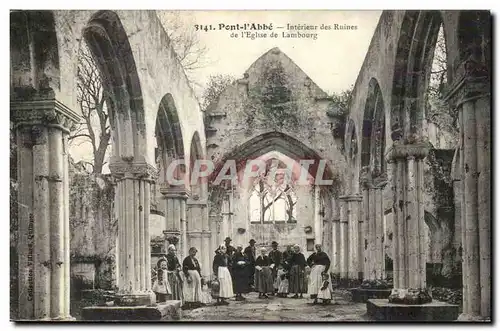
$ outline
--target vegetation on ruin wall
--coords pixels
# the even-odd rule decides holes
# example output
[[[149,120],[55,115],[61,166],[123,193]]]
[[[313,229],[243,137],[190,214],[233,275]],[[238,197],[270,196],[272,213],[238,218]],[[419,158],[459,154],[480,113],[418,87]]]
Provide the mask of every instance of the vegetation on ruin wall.
[[[250,132],[258,124],[277,129],[297,130],[301,124],[307,123],[306,119],[302,119],[298,111],[297,100],[294,99],[290,85],[290,80],[285,71],[280,61],[268,61],[263,69],[263,72],[257,84],[248,90],[248,97],[243,106],[246,117],[245,124]]]

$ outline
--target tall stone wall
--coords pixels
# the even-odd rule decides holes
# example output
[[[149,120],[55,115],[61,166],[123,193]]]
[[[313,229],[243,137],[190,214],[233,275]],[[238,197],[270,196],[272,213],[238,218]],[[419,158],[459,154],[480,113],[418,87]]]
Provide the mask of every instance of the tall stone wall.
[[[115,253],[117,230],[117,223],[113,213],[114,190],[110,176],[89,174],[72,165],[70,169],[70,230],[71,234],[70,243],[72,288],[95,288],[112,289],[115,284]]]

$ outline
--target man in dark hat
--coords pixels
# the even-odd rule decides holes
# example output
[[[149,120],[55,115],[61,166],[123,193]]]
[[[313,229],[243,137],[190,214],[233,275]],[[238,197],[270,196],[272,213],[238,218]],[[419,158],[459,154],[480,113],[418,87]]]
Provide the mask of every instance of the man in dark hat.
[[[234,247],[230,244],[232,240],[230,237],[226,237],[225,239],[226,253],[231,261],[232,259],[232,257],[235,251],[236,251],[235,247]]]
[[[250,288],[253,288],[254,286],[255,263],[256,257],[256,249],[255,245],[256,241],[252,238],[249,242],[249,246],[245,247],[244,253],[246,257],[249,262],[248,267],[249,284]]]
[[[276,280],[278,267],[282,262],[283,258],[283,254],[282,252],[278,250],[278,244],[275,240],[271,243],[272,249],[269,255],[273,267],[272,270],[273,281],[275,285],[277,284]],[[275,288],[275,292],[279,289]]]

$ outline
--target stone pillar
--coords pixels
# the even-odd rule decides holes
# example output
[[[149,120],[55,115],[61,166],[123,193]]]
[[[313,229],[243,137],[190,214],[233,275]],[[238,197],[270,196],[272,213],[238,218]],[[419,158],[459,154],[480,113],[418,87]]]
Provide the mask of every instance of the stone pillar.
[[[315,243],[318,244],[323,244],[322,240],[323,238],[323,219],[322,217],[320,207],[321,209],[320,196],[320,187],[319,185],[315,185],[314,190],[314,229]]]
[[[332,272],[336,275],[340,275],[340,219],[337,218],[332,220],[332,253],[331,258]]]
[[[491,240],[491,155],[491,117],[489,68],[485,68],[483,64],[468,60],[457,68],[453,87],[447,97],[450,102],[459,111],[460,139],[460,157],[461,189],[462,196],[460,213],[462,220],[462,226],[463,268],[462,266],[464,292],[463,299],[463,312],[459,319],[491,319],[491,313]]]
[[[349,247],[348,232],[348,204],[341,196],[340,201],[340,210],[339,233],[338,237],[339,239],[339,273],[341,279],[348,279],[348,251]]]
[[[148,305],[155,302],[155,296],[152,291],[151,280],[151,252],[149,226],[150,198],[150,186],[156,174],[155,168],[147,163],[131,162],[113,162],[109,167],[112,174],[116,179],[116,199],[115,206],[118,218],[118,243],[117,262],[119,266],[118,283],[118,290],[116,302],[119,306],[131,306]]]
[[[70,319],[70,275],[69,188],[68,161],[68,135],[74,124],[79,120],[79,116],[49,94],[42,96],[36,95],[29,100],[19,100],[11,99],[10,105],[12,119],[17,136],[18,158],[17,168],[18,174],[18,228],[19,240],[17,244],[19,259],[19,303],[17,320],[63,320]]]
[[[374,262],[374,279],[385,279],[385,255],[384,242],[385,238],[384,229],[384,210],[383,191],[387,182],[385,176],[382,176],[373,180],[374,199],[372,208],[374,209],[375,218],[373,221],[375,229],[373,246],[374,246],[373,252],[374,254],[373,258]]]
[[[196,195],[192,199],[188,199],[186,203],[188,212],[188,220],[189,228],[187,232],[189,247],[196,247],[198,250],[198,256],[201,266],[202,276],[207,277],[210,275],[211,266],[210,259],[210,230],[208,227],[208,223],[207,200],[198,198]]]
[[[361,176],[360,185],[362,188],[363,208],[362,210],[363,228],[362,227],[363,234],[362,238],[363,238],[362,246],[363,250],[363,275],[365,279],[371,279],[372,261],[373,263],[372,255],[372,251],[370,226],[370,199],[371,179],[366,176]]]
[[[346,240],[341,243],[346,243],[347,249],[345,253],[347,261],[345,262],[347,266],[347,278],[351,280],[358,280],[363,271],[359,269],[361,257],[359,255],[360,248],[359,225],[359,221],[361,214],[361,209],[362,195],[349,195],[340,197],[340,200],[343,202],[341,218],[341,224],[346,224],[347,232],[345,236]]]
[[[189,195],[189,194],[185,188],[181,186],[166,186],[164,185],[159,189],[165,200],[165,210],[166,230],[164,230],[164,234],[166,242],[166,245],[174,244],[175,245],[181,259],[187,256],[187,252],[186,221],[186,201]]]
[[[432,300],[426,289],[426,277],[425,268],[426,264],[425,247],[425,237],[423,199],[423,186],[424,160],[428,152],[428,144],[424,143],[406,144],[395,142],[389,153],[389,162],[394,163],[392,180],[394,220],[394,288],[388,300],[393,303],[414,302],[420,296],[421,304]]]
[[[366,167],[360,179],[363,190],[362,194],[363,202],[363,211],[366,224],[365,229],[364,258],[365,262],[364,267],[364,277],[370,280],[381,279],[385,278],[385,262],[384,239],[384,219],[383,196],[383,190],[387,182],[386,178],[383,174],[374,180]]]

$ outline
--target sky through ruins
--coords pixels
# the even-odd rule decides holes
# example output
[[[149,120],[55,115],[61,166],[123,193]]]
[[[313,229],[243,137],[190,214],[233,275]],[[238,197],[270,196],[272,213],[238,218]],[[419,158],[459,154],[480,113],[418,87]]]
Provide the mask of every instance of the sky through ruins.
[[[258,58],[272,48],[278,47],[294,61],[327,93],[338,93],[349,88],[355,81],[364,59],[382,11],[209,11],[180,11],[178,17],[189,32],[199,34],[200,40],[208,49],[207,55],[209,63],[204,67],[197,70],[196,80],[201,86],[205,85],[210,75],[221,74],[228,74],[240,78],[247,68]],[[241,37],[241,30],[238,38],[230,38],[231,31],[219,30],[219,24],[234,25],[238,23],[273,24],[274,30],[279,34],[279,38],[257,38],[253,40]],[[316,40],[303,38],[283,38],[281,33],[286,30],[287,24],[294,25],[316,25],[318,35]],[[333,30],[334,23],[339,27],[347,26],[356,26],[356,30]],[[195,28],[196,24],[200,26],[212,26],[213,30],[196,32]],[[169,12],[159,11],[160,20],[168,19]],[[320,30],[321,24],[333,26],[331,30]],[[302,32],[312,32],[308,30],[298,30]],[[280,26],[286,29],[275,28]]]

